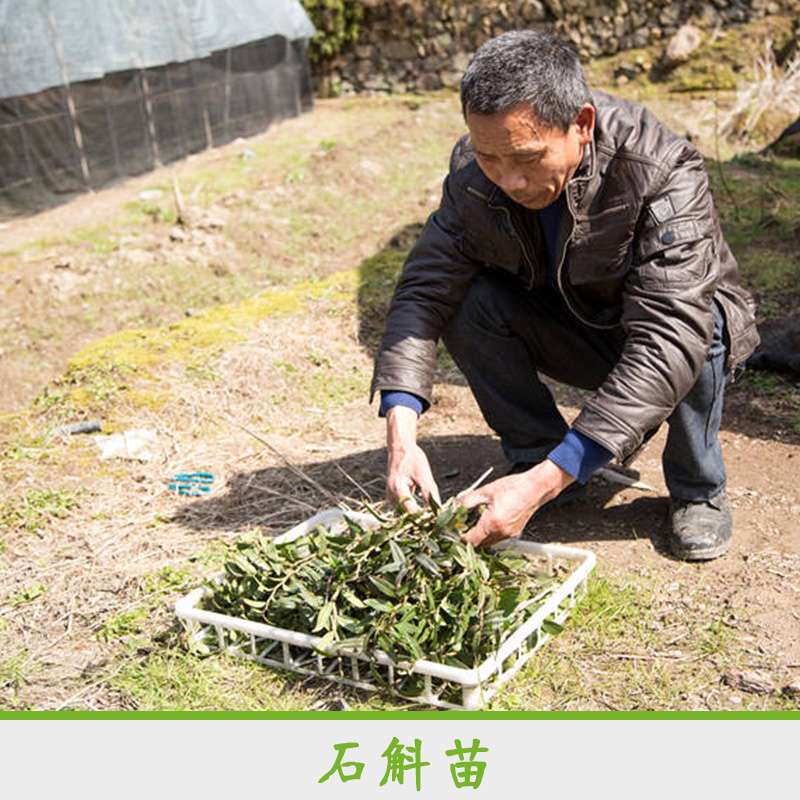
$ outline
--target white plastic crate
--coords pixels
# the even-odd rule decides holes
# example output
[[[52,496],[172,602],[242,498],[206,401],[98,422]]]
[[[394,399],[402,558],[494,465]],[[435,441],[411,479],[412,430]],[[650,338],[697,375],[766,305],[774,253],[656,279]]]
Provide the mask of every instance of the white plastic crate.
[[[549,620],[562,624],[586,587],[587,578],[597,562],[594,554],[587,550],[511,539],[498,546],[542,559],[544,570],[551,574],[557,563],[569,568],[565,577],[537,610],[515,630],[509,633],[497,651],[474,669],[464,669],[426,660],[397,664],[384,653],[342,652],[334,656],[320,654],[315,648],[321,637],[204,610],[199,607],[208,589],[196,589],[176,603],[175,610],[186,630],[190,644],[214,641],[219,651],[266,665],[306,675],[313,675],[372,692],[387,688],[407,699],[444,708],[474,710],[487,703],[551,636],[542,627]],[[321,525],[334,534],[345,530],[344,511],[331,509],[319,513],[276,538],[278,543],[292,540],[309,533]],[[413,697],[399,688],[409,674],[422,678],[423,690]],[[375,518],[366,514],[347,512],[347,516],[363,526],[375,526]]]

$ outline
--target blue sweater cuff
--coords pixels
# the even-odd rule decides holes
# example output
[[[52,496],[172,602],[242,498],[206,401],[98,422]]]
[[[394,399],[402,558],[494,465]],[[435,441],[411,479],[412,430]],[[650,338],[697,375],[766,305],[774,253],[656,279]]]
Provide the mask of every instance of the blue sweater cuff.
[[[379,410],[379,416],[384,417],[390,408],[399,405],[409,407],[415,410],[419,416],[426,410],[427,404],[423,399],[413,394],[402,391],[381,391],[381,400]]]
[[[562,441],[548,454],[548,459],[556,464],[581,483],[586,483],[594,471],[609,462],[614,455],[604,447],[574,429],[570,429]]]

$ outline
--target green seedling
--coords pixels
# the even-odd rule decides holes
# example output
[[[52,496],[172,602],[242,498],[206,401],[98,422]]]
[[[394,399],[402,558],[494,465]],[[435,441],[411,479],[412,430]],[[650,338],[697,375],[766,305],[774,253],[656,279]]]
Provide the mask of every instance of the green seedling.
[[[333,536],[322,527],[291,542],[279,543],[265,538],[233,544],[227,557],[222,582],[211,582],[205,606],[215,612],[320,636],[318,651],[328,654],[382,651],[400,665],[424,658],[460,668],[473,668],[496,650],[505,635],[541,606],[556,584],[555,576],[540,573],[530,560],[510,551],[477,551],[459,537],[474,523],[465,507],[448,504],[380,521],[378,528],[364,527],[346,516],[347,531]],[[552,625],[547,632],[558,633],[561,627]]]

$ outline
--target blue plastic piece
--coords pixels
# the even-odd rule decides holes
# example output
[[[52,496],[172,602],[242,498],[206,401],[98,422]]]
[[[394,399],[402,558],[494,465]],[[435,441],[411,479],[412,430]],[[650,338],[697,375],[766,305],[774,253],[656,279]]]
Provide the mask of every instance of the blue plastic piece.
[[[194,472],[190,473],[181,473],[173,477],[168,485],[169,489],[175,491],[179,494],[189,496],[200,496],[210,491],[210,485],[215,479],[213,474],[202,472]]]

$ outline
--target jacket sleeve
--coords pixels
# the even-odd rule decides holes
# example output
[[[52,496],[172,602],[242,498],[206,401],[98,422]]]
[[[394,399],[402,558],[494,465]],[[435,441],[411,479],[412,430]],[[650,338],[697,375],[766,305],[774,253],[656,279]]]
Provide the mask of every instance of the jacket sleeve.
[[[451,316],[461,301],[480,266],[461,251],[463,229],[453,186],[457,182],[454,177],[455,150],[450,172],[444,183],[440,207],[430,216],[419,239],[407,257],[391,303],[381,347],[376,359],[370,397],[378,390],[398,390],[412,393],[430,403],[435,369],[437,343]]]
[[[695,383],[709,350],[714,326],[712,303],[719,272],[714,233],[718,223],[702,157],[685,142],[678,142],[664,160],[665,167],[640,214],[633,243],[632,265],[625,280],[621,320],[626,339],[619,360],[597,391],[589,398],[573,425],[623,460],[637,448],[647,432],[656,428],[667,418]]]

